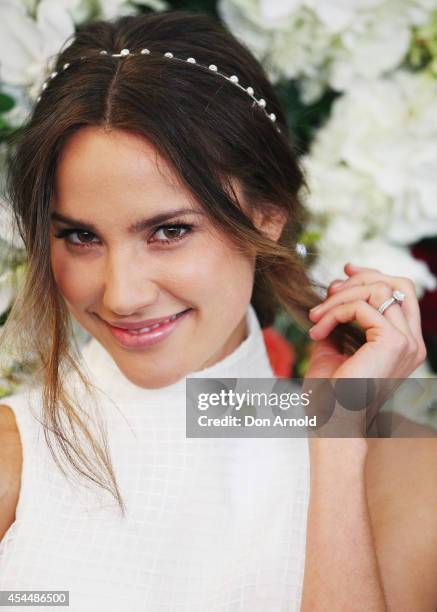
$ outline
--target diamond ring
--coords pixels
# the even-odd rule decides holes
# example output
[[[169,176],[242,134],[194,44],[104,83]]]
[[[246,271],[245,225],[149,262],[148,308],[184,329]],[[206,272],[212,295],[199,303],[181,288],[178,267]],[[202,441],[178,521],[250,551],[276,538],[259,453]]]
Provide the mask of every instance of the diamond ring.
[[[398,290],[394,290],[390,298],[384,302],[379,306],[378,311],[382,314],[384,314],[385,310],[395,303],[401,304],[405,299],[406,295],[402,292]]]

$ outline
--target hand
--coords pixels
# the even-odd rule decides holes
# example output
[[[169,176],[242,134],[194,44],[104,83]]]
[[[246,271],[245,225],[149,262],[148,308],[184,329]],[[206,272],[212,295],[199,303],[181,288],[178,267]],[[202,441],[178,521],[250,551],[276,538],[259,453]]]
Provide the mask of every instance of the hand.
[[[386,275],[374,269],[357,267],[347,263],[344,269],[349,278],[340,285],[332,283],[328,289],[328,296],[322,304],[310,311],[309,318],[315,323],[309,334],[316,341],[304,379],[321,378],[364,378],[401,379],[409,376],[426,358],[426,350],[421,331],[420,311],[413,282],[408,278]],[[365,331],[367,342],[351,356],[342,355],[328,336],[338,323],[347,323],[356,321]],[[329,420],[328,425],[323,428],[327,431],[338,431],[338,423],[347,419],[352,432],[362,431],[366,420],[364,413],[360,415],[339,408]],[[394,289],[402,290],[406,297],[402,304],[392,304],[382,315],[377,309],[385,300],[390,298]],[[379,387],[375,405],[380,407],[392,390],[388,380],[385,388]],[[320,397],[321,407],[324,401]],[[341,427],[344,432],[343,421]]]
[[[310,311],[309,317],[315,324],[310,331],[310,335],[316,342],[305,377],[312,378],[406,378],[426,359],[426,349],[421,330],[420,312],[413,281],[407,278],[386,275],[375,269],[357,267],[347,263],[343,269],[349,277],[338,287],[332,282],[328,290],[329,296],[323,303]],[[328,336],[338,323],[346,323],[357,321],[365,332],[367,342],[349,357],[338,352]],[[385,300],[390,298],[394,289],[400,290],[407,296],[402,304],[393,304],[381,315],[377,309]]]

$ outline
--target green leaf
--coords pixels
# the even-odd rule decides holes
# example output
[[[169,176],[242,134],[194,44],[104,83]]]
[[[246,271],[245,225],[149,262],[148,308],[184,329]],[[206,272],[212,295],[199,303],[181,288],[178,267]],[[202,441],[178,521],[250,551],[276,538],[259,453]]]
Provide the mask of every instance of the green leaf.
[[[12,109],[15,105],[15,100],[10,96],[6,94],[2,93],[0,93],[0,113],[3,113],[8,111]]]
[[[302,232],[299,238],[299,242],[300,242],[306,246],[310,246],[315,243],[319,241],[322,235],[320,231],[314,230],[304,230],[306,231]]]

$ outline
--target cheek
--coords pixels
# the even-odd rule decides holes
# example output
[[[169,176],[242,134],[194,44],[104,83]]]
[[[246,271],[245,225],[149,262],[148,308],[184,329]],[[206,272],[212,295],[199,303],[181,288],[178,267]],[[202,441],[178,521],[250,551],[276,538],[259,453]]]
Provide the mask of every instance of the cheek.
[[[198,251],[195,257],[190,257],[181,267],[184,286],[189,289],[193,298],[197,297],[201,302],[212,301],[222,305],[226,303],[231,304],[250,301],[253,285],[254,263],[231,248],[220,243],[211,241],[205,247]]]
[[[65,300],[73,304],[87,303],[92,297],[95,287],[95,282],[84,273],[83,267],[76,264],[70,259],[59,254],[55,249],[52,253],[51,262],[53,274],[59,291]]]

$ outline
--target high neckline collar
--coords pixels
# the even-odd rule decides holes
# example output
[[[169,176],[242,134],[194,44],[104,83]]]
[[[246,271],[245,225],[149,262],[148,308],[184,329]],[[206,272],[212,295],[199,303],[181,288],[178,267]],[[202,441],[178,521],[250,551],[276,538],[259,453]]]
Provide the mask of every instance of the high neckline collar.
[[[94,337],[82,348],[82,361],[86,371],[94,384],[114,398],[121,399],[144,398],[152,395],[157,399],[163,399],[169,395],[178,397],[180,393],[185,397],[185,377],[172,384],[156,389],[149,389],[140,387],[131,382],[121,371],[112,357],[98,340]],[[261,327],[254,308],[250,303],[246,312],[247,336],[234,351],[218,362],[199,371],[189,373],[186,378],[247,378],[270,377],[274,376],[269,360]]]

